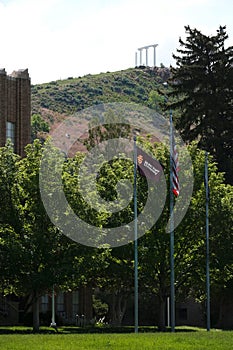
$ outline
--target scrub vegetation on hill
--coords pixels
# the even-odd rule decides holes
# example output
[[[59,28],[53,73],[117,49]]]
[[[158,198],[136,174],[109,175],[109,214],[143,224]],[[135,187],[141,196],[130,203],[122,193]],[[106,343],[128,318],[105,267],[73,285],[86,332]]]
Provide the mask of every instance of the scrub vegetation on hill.
[[[32,86],[32,114],[41,114],[46,118],[50,124],[53,124],[59,116],[72,114],[85,108],[103,103],[116,102],[132,102],[145,105],[148,105],[150,97],[151,91],[160,89],[165,81],[169,78],[170,72],[168,68],[148,68],[143,67],[139,68],[133,68],[117,72],[112,72],[102,73],[95,75],[87,75],[82,77],[74,78],[70,77],[66,80],[59,80],[44,84],[36,85]]]

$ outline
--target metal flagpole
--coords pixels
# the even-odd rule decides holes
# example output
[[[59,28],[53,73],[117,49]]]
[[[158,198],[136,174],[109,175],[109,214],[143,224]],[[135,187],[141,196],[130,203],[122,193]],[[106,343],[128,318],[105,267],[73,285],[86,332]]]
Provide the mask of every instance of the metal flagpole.
[[[206,303],[207,323],[207,331],[210,331],[210,282],[209,263],[209,195],[208,176],[208,154],[206,151],[205,156],[205,179],[206,199],[206,292],[207,296]]]
[[[167,327],[170,327],[170,299],[171,298],[167,297]]]
[[[138,235],[137,228],[138,230],[137,223],[137,182],[136,184],[137,176],[137,154],[136,141],[137,139],[135,135],[134,137],[134,315],[135,329],[135,333],[138,333]]]
[[[55,316],[55,294],[54,287],[53,285],[52,294],[52,316],[51,325],[49,326],[53,327],[56,327]]]
[[[175,333],[175,292],[174,279],[175,281],[174,272],[174,215],[173,211],[174,207],[174,197],[172,189],[173,189],[173,146],[174,148],[173,141],[173,129],[172,112],[170,109],[170,271],[171,269],[170,276],[170,300],[171,304],[170,308],[171,316],[170,323],[171,321],[171,331]]]

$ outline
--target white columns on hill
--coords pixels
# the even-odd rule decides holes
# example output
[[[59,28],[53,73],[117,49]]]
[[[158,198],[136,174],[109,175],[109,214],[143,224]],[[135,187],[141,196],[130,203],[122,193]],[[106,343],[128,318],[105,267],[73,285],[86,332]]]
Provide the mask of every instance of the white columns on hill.
[[[151,44],[153,45],[149,45],[142,47],[138,48],[139,54],[140,54],[139,61],[139,65],[141,65],[143,64],[142,59],[142,54],[145,49],[145,58],[146,60],[145,65],[148,66],[148,50],[151,48],[153,48],[153,65],[155,68],[156,64],[156,46],[157,48],[158,44]],[[138,66],[138,60],[137,51],[135,54],[135,66]]]

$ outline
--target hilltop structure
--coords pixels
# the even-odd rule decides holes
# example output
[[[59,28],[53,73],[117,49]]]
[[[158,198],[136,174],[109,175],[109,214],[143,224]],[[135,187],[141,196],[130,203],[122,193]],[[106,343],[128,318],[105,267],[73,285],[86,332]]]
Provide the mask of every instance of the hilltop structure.
[[[143,64],[142,59],[142,52],[145,51],[146,55],[146,61],[145,66],[148,67],[148,50],[151,48],[153,48],[154,57],[153,58],[153,67],[156,67],[156,46],[157,48],[158,44],[151,44],[153,45],[149,45],[142,47],[138,48],[138,50],[140,54],[140,63],[139,61],[140,66]],[[137,51],[135,54],[135,65],[136,67],[138,66]]]
[[[31,126],[30,128],[31,120],[31,84],[28,69],[24,69],[15,71],[10,75],[7,75],[5,69],[0,69],[0,147],[4,146],[9,138],[14,146],[14,151],[21,156],[24,156],[24,147],[31,142]]]

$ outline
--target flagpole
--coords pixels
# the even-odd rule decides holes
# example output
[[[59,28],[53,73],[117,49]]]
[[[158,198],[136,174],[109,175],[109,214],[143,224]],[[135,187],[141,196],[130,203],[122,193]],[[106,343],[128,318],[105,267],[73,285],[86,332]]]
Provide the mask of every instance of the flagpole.
[[[55,314],[55,293],[54,286],[53,284],[52,293],[52,318],[50,327],[55,327],[56,329]]]
[[[205,179],[206,199],[206,292],[207,296],[206,303],[207,323],[207,331],[210,331],[210,281],[209,262],[209,195],[208,176],[208,152],[206,152],[205,155]]]
[[[170,300],[171,304],[170,308],[171,316],[171,331],[175,333],[175,289],[174,282],[175,284],[174,263],[174,212],[173,214],[174,205],[173,184],[173,130],[173,124],[172,126],[173,120],[172,112],[170,109],[170,271]]]
[[[137,222],[137,182],[136,184],[137,178],[137,152],[136,141],[137,139],[135,135],[134,137],[134,315],[135,329],[135,333],[138,333],[138,234],[137,229],[138,231]]]

